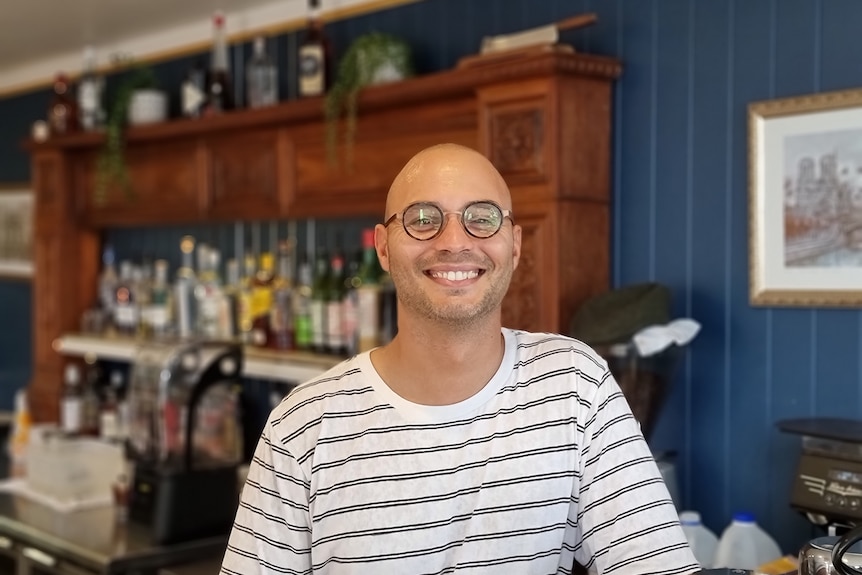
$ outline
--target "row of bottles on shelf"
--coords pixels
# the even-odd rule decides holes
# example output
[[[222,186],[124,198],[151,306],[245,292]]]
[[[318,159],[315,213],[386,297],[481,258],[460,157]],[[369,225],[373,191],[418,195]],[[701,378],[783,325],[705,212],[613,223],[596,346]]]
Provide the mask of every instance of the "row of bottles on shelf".
[[[60,399],[60,431],[70,436],[93,436],[109,441],[124,442],[129,436],[129,411],[127,397],[127,384],[126,375],[122,369],[114,368],[107,375],[102,365],[96,362],[87,363],[83,371],[78,363],[71,362],[66,364],[64,369],[62,395]]]
[[[295,258],[294,240],[279,241],[277,260],[271,252],[245,253],[241,263],[234,258],[228,260],[222,275],[220,251],[187,235],[181,241],[182,261],[171,282],[167,259],[136,265],[130,260],[121,261],[117,270],[114,252],[110,245],[105,246],[98,290],[98,307],[85,312],[82,328],[85,332],[115,331],[124,335],[160,338],[196,338],[214,340],[238,339],[248,345],[283,350],[301,350],[345,356],[368,350],[388,342],[396,333],[396,297],[391,278],[380,268],[375,249],[373,228],[362,232],[362,250],[349,260],[339,249],[332,251],[318,250],[313,262],[307,257]]]
[[[202,59],[198,59],[187,72],[181,85],[177,87],[182,115],[191,118],[216,114],[239,107],[234,90],[234,83],[240,80],[234,76],[229,55],[225,16],[217,11],[213,18],[213,36],[210,60],[206,67]],[[53,86],[53,97],[48,109],[47,120],[48,134],[64,134],[80,131],[92,131],[104,128],[107,114],[104,99],[104,78],[98,70],[95,50],[89,45],[84,52],[83,71],[75,86],[67,74],[57,73]],[[319,0],[308,0],[308,22],[296,54],[297,70],[287,70],[295,80],[299,97],[322,96],[330,86],[333,54],[330,41],[321,22]],[[282,100],[279,91],[279,67],[267,47],[267,37],[258,36],[253,39],[253,53],[245,64],[245,107],[257,108],[275,104]],[[37,139],[45,138],[47,134],[40,134]]]

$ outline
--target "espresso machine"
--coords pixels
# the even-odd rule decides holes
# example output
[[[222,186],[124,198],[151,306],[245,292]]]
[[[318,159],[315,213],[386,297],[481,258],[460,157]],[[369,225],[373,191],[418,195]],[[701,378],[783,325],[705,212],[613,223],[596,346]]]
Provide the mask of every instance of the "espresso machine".
[[[128,515],[130,520],[150,526],[154,545],[163,545],[227,534],[231,528],[238,502],[237,469],[243,458],[242,414],[239,407],[240,377],[243,361],[242,346],[234,343],[197,342],[146,342],[136,349],[128,391],[129,421],[128,457],[133,466]]]
[[[781,431],[801,436],[801,452],[793,482],[790,503],[792,507],[805,515],[812,524],[824,527],[830,536],[838,535],[855,525],[862,523],[862,421],[836,418],[803,418],[779,421],[777,425]]]

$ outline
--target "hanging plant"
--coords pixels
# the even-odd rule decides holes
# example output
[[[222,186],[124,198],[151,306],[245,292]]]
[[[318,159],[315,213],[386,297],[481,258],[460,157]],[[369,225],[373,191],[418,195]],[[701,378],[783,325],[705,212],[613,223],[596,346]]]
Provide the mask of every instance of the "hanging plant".
[[[377,32],[371,32],[356,39],[348,48],[339,63],[335,80],[325,98],[326,147],[328,163],[332,166],[338,165],[338,128],[343,113],[344,117],[344,144],[345,164],[347,171],[352,171],[353,161],[353,146],[355,142],[357,128],[358,94],[362,87],[372,85],[401,80],[413,75],[412,53],[409,46],[405,41],[388,34]]]
[[[128,111],[133,94],[139,90],[156,88],[157,82],[153,69],[148,66],[139,65],[134,67],[121,82],[106,122],[106,139],[97,159],[94,198],[96,204],[104,203],[110,189],[120,189],[128,198],[133,196],[131,181],[128,172],[125,157],[125,130],[128,119]]]

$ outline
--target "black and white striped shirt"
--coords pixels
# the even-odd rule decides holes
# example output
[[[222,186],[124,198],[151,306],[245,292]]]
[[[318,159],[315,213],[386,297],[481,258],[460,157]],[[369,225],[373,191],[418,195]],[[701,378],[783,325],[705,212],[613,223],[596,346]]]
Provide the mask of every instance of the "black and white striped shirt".
[[[347,360],[320,377],[298,387],[271,413],[252,462],[222,567],[223,575],[250,575],[259,573],[412,575],[453,573],[536,574],[568,573],[574,559],[600,573],[688,573],[698,570],[656,465],[625,400],[604,361],[582,342],[556,335],[504,330],[506,349],[499,371],[481,391],[465,401],[447,407],[412,404],[396,394],[378,377],[367,352]]]

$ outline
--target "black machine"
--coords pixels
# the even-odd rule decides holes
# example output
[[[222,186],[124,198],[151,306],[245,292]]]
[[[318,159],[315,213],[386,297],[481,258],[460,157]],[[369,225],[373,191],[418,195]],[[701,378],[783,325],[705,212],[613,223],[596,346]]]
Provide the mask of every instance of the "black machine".
[[[781,431],[802,436],[802,450],[794,479],[790,505],[806,515],[813,524],[825,526],[834,534],[835,528],[844,529],[862,522],[862,421],[834,418],[810,418],[779,421],[778,426]]]
[[[239,384],[243,361],[242,347],[237,344],[184,343],[178,344],[147,343],[137,350],[129,390],[130,417],[129,456],[134,464],[134,475],[130,494],[129,519],[151,526],[155,544],[164,545],[225,534],[229,532],[236,512],[239,490],[237,469],[243,458],[243,435],[239,405]]]

